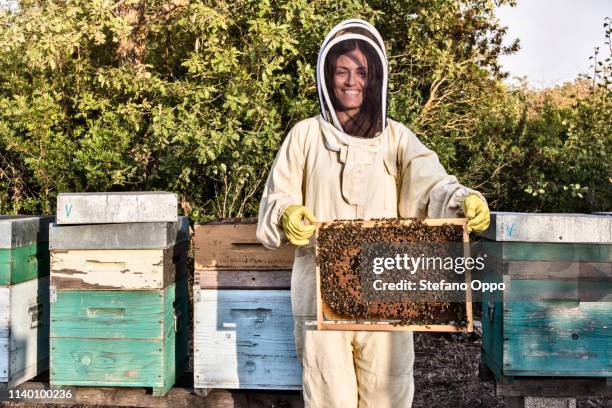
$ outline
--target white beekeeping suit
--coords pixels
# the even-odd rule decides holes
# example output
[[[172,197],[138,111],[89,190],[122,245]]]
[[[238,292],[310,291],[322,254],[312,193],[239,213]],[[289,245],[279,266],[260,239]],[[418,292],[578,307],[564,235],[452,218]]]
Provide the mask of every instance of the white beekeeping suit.
[[[322,44],[317,64],[317,82],[322,114],[296,123],[285,139],[272,166],[260,204],[257,239],[268,248],[277,248],[288,240],[280,220],[287,206],[297,204],[309,208],[319,221],[408,217],[444,218],[461,216],[463,199],[469,194],[479,194],[459,184],[456,178],[447,174],[433,151],[427,149],[407,127],[386,117],[387,61],[382,39],[374,27],[362,20],[347,20],[334,27]],[[314,251],[311,245],[296,248],[291,283],[292,306],[295,322],[295,336],[298,355],[303,367],[304,399],[307,407],[410,407],[414,391],[412,371],[414,357],[412,332],[316,331],[316,300]],[[362,121],[343,126],[338,109],[339,92],[335,94],[329,74],[334,67],[328,58],[338,50],[352,48],[356,43],[367,59],[367,71],[364,75]]]

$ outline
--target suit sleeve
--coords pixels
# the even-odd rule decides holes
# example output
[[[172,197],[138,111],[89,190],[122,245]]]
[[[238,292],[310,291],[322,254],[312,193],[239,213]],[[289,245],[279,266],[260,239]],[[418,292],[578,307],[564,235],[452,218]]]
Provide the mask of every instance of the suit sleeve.
[[[287,207],[293,204],[303,205],[302,183],[303,179],[305,156],[299,129],[297,125],[289,133],[282,144],[269,173],[260,203],[256,236],[258,241],[268,248],[272,249],[279,248],[287,239],[282,226],[281,217]]]
[[[466,187],[460,184],[455,176],[447,174],[436,153],[424,146],[409,129],[405,128],[399,140],[398,153],[398,161],[401,173],[401,184],[400,188],[399,213],[400,217],[454,218],[464,216],[462,204],[466,196],[470,194],[476,194],[486,202],[485,198],[477,191]]]

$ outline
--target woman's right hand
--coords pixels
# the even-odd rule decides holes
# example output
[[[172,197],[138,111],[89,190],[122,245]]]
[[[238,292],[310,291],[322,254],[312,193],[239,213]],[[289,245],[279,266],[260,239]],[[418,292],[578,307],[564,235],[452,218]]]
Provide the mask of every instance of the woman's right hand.
[[[290,205],[285,210],[282,216],[282,225],[289,242],[297,246],[303,246],[308,244],[310,238],[314,233],[317,228],[313,225],[308,225],[303,223],[303,219],[307,220],[311,223],[317,222],[317,220],[310,210],[307,207],[299,205]]]

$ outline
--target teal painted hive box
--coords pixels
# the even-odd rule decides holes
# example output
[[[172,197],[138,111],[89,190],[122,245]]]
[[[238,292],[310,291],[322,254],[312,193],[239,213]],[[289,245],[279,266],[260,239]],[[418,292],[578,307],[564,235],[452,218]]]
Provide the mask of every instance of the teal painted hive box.
[[[496,261],[488,263],[498,269],[486,275],[487,280],[505,284],[505,290],[483,294],[482,304],[483,361],[498,380],[524,376],[575,377],[612,377],[612,275],[612,217],[572,214],[530,214],[493,212],[489,230],[483,233],[485,253],[492,254]]]
[[[0,217],[0,387],[14,387],[34,377],[48,368],[49,300],[49,269],[48,226],[55,218],[51,216],[13,216],[5,215]]]
[[[186,217],[180,217],[177,222],[127,223],[108,224],[52,225],[50,234],[51,266],[50,379],[51,385],[88,386],[152,387],[154,395],[165,395],[187,368],[188,360],[189,305],[186,272],[189,224]]]
[[[52,385],[152,387],[154,395],[164,395],[184,372],[188,361],[188,344],[189,310],[186,278],[159,290],[134,291],[94,290],[64,290],[51,293],[51,328],[50,337],[51,359],[50,379]]]

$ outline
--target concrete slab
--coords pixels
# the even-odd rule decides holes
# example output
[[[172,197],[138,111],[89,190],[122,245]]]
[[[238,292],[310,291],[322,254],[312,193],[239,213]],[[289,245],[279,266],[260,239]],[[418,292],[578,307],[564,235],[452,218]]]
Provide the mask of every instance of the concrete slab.
[[[57,224],[80,224],[113,223],[156,222],[176,222],[178,209],[177,197],[175,193],[161,192],[103,192],[99,193],[60,193],[57,200]]]
[[[52,224],[49,231],[50,240],[49,245],[51,250],[122,249],[166,249],[180,242],[189,240],[189,218],[181,215],[176,222],[129,223],[115,224],[60,225]]]
[[[568,243],[594,243],[607,244],[612,243],[612,217],[600,215],[580,214],[557,214],[531,213],[491,212],[491,224],[489,229],[479,235],[492,240],[499,241]]]
[[[25,246],[40,242],[48,242],[48,235],[49,225],[55,220],[54,216],[9,215],[8,215],[0,215],[0,249],[7,249]]]

